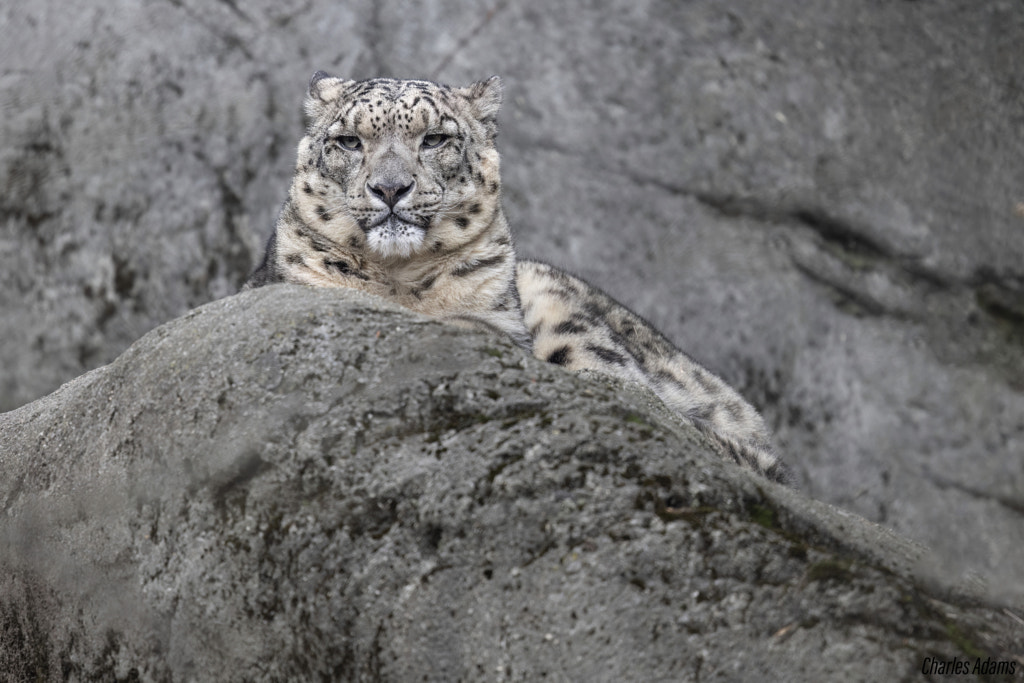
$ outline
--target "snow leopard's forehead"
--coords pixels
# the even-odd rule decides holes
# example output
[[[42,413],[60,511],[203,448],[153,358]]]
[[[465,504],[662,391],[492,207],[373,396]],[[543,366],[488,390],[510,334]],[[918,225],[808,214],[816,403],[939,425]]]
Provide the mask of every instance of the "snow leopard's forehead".
[[[428,81],[377,78],[363,81],[347,81],[339,79],[324,79],[311,85],[311,96],[318,94],[320,111],[328,120],[320,119],[319,123],[333,134],[343,129],[371,136],[378,136],[392,131],[407,135],[420,133],[429,128],[460,128],[471,115],[469,101],[461,90]]]
[[[379,97],[392,102],[397,102],[408,95],[436,97],[448,97],[453,90],[450,86],[422,80],[405,80],[385,78],[375,78],[361,81],[347,81],[343,93],[344,98],[349,100],[361,98]]]

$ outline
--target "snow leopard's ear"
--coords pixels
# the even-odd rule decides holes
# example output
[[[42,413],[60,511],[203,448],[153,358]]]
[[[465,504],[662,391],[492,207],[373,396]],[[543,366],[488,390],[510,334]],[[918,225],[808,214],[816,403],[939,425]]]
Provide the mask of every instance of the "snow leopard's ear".
[[[497,133],[497,117],[502,101],[502,85],[500,77],[493,76],[486,80],[477,82],[458,91],[469,101],[473,115],[485,126],[491,138]]]
[[[316,71],[311,78],[308,86],[307,95],[304,105],[305,112],[310,122],[315,122],[327,108],[328,104],[335,100],[341,88],[348,81],[333,77],[322,71]]]

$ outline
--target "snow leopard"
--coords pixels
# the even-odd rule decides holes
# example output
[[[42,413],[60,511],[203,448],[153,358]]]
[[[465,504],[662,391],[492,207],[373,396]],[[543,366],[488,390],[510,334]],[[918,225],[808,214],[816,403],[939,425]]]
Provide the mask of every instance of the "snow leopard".
[[[305,101],[307,129],[299,144],[294,177],[262,259],[243,289],[284,282],[326,287],[349,287],[375,294],[415,311],[462,325],[497,330],[537,357],[572,371],[590,370],[648,387],[676,414],[705,433],[724,456],[777,482],[792,483],[787,469],[774,450],[766,427],[758,412],[729,385],[683,353],[641,317],[577,277],[540,262],[518,259],[501,203],[497,116],[503,96],[498,76],[460,88],[422,80],[336,78],[318,70],[310,80]]]

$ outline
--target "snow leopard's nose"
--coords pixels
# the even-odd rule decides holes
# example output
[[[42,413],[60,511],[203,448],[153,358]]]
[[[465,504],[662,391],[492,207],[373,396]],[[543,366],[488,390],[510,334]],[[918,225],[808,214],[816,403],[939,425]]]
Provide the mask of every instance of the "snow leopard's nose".
[[[405,184],[393,182],[380,182],[375,184],[367,183],[367,188],[372,195],[382,200],[389,208],[393,208],[401,199],[410,193],[413,188],[414,183]]]

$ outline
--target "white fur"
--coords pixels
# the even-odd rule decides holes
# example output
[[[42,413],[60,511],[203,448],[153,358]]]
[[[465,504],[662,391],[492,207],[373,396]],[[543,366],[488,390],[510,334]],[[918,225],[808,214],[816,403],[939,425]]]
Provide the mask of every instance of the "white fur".
[[[392,217],[380,225],[370,230],[367,236],[368,245],[370,249],[385,258],[394,257],[406,258],[417,252],[423,243],[424,231],[417,227],[396,220]]]

